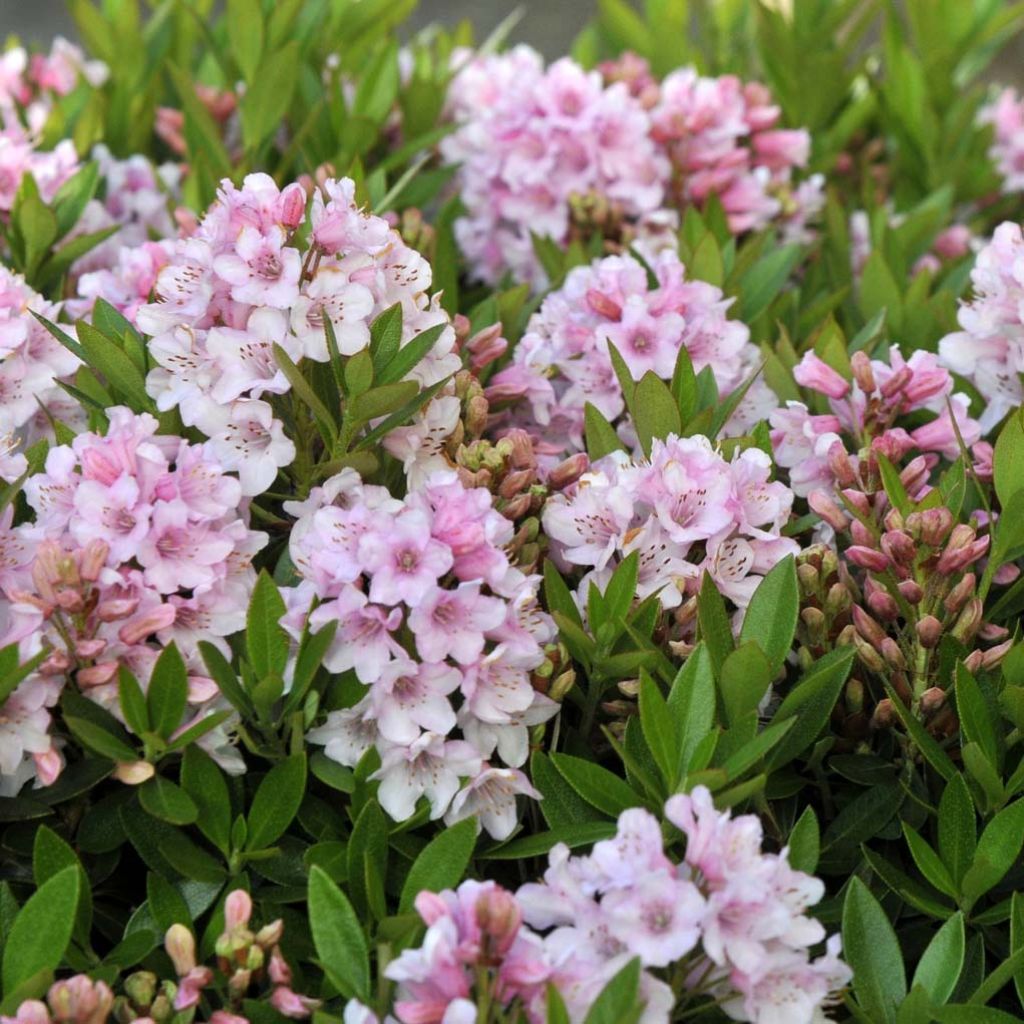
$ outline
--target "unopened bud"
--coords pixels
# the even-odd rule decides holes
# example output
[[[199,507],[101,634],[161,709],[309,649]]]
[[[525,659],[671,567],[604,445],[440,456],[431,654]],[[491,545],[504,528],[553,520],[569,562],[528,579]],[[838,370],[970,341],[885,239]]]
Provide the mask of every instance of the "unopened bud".
[[[851,357],[850,361],[854,379],[861,390],[868,395],[872,394],[875,390],[876,386],[870,359],[863,350],[855,352]]]
[[[535,478],[535,471],[530,468],[510,471],[499,484],[498,495],[503,498],[509,499],[519,495],[524,489],[528,488]]]
[[[511,947],[519,931],[522,921],[522,914],[518,902],[512,894],[501,888],[496,886],[486,890],[477,900],[475,907],[476,921],[481,930],[487,938],[488,953],[492,959],[496,960],[504,956]]]
[[[843,583],[835,583],[830,587],[826,596],[824,607],[827,615],[832,619],[849,610],[852,604],[852,599],[848,589]]]
[[[489,410],[489,404],[487,398],[482,395],[478,395],[468,399],[464,420],[466,431],[472,436],[481,436],[486,429]]]
[[[819,587],[820,579],[818,571],[816,567],[809,563],[802,563],[797,566],[796,570],[802,593],[806,596],[813,595],[817,593]]]
[[[916,495],[927,482],[931,469],[931,463],[927,456],[919,455],[910,461],[900,474],[900,480],[907,492],[911,495]]]
[[[138,1010],[147,1010],[155,999],[158,978],[150,971],[135,971],[124,980],[124,989],[127,996]]]
[[[267,950],[271,949],[279,943],[283,935],[284,927],[283,919],[277,919],[259,930],[255,936],[255,941],[262,949]]]
[[[76,676],[76,680],[80,687],[88,688],[89,687],[103,685],[111,681],[117,673],[119,666],[117,661],[104,662],[79,670]]]
[[[926,690],[921,694],[920,701],[920,707],[923,712],[927,714],[933,713],[941,708],[946,702],[947,694],[941,687],[935,686]]]
[[[979,672],[983,667],[983,653],[979,648],[969,653],[963,660],[963,664],[966,669],[973,674]]]
[[[881,673],[885,667],[881,657],[876,649],[859,635],[854,635],[854,645],[858,657],[864,666],[875,673]]]
[[[842,532],[848,528],[850,521],[828,493],[821,490],[814,490],[808,497],[808,505],[819,517],[835,530]]]
[[[886,514],[883,521],[887,530],[903,530],[905,525],[905,521],[903,516],[897,508],[891,508]]]
[[[912,537],[933,548],[941,546],[949,535],[953,525],[952,513],[946,507],[936,507],[920,512],[911,513],[907,518],[907,527]]]
[[[500,507],[501,514],[507,519],[513,522],[530,512],[533,504],[533,500],[530,494],[520,494],[515,497],[507,500]]]
[[[840,441],[836,441],[829,450],[827,456],[828,465],[839,486],[845,488],[852,488],[857,482],[857,475],[849,456],[845,449]]]
[[[272,983],[276,985],[290,985],[292,981],[293,977],[292,971],[282,955],[279,948],[275,946],[272,952],[269,963],[268,972],[269,977]]]
[[[553,490],[561,490],[577,482],[580,478],[589,468],[589,459],[586,453],[577,453],[565,460],[555,467],[548,476],[548,485]]]
[[[113,599],[102,602],[97,606],[95,614],[100,621],[106,623],[122,620],[134,614],[139,604],[139,598]]]
[[[877,546],[875,533],[859,520],[855,520],[851,523],[850,532],[854,544],[871,548],[876,548]]]
[[[889,530],[881,537],[881,549],[895,562],[909,566],[913,564],[916,554],[916,547],[915,543],[909,534],[901,530]]]
[[[864,706],[865,688],[863,682],[859,679],[855,677],[849,679],[845,686],[844,697],[845,706],[847,711],[852,714],[858,714],[862,711]]]
[[[910,605],[917,605],[923,598],[923,590],[919,584],[913,580],[905,580],[898,583],[897,587],[901,595]]]
[[[944,605],[947,612],[952,615],[957,614],[969,597],[974,594],[976,587],[976,577],[974,573],[967,572],[945,598]]]
[[[119,762],[113,773],[114,777],[123,783],[129,785],[139,785],[153,777],[155,770],[153,765],[146,761],[141,760],[133,762]]]
[[[973,637],[982,619],[983,611],[983,603],[978,597],[972,597],[965,604],[951,630],[952,635],[958,640],[965,641]]]
[[[989,670],[998,666],[1013,647],[1013,639],[1011,638],[983,652],[982,660],[982,664],[984,668]]]
[[[164,947],[173,964],[179,978],[189,973],[196,965],[196,949],[194,936],[184,924],[176,923],[170,926],[165,935]]]
[[[871,719],[871,727],[875,729],[889,728],[896,722],[896,714],[895,709],[890,698],[882,698],[877,704]]]
[[[252,914],[252,903],[251,898],[245,890],[237,889],[230,892],[225,901],[224,909],[225,919],[225,929],[230,932],[247,926]]]
[[[575,684],[576,678],[575,671],[570,668],[559,675],[553,682],[548,691],[548,696],[553,700],[557,702],[561,702]]]
[[[94,539],[87,544],[83,552],[80,567],[80,572],[82,579],[88,582],[95,582],[106,563],[110,549],[109,544],[99,539]]]
[[[133,646],[154,633],[168,628],[173,624],[176,613],[176,607],[168,603],[164,603],[144,615],[125,624],[118,632],[119,639],[128,646]]]
[[[283,226],[290,230],[297,228],[304,218],[307,199],[307,194],[300,183],[290,183],[282,192],[279,198],[280,219]]]
[[[883,572],[890,567],[890,559],[885,553],[863,545],[853,545],[845,551],[848,559],[856,565],[874,572]]]
[[[807,630],[811,643],[819,646],[825,638],[826,620],[824,613],[819,609],[812,607],[806,607],[801,612],[801,618]]]
[[[921,646],[927,649],[933,649],[939,642],[943,629],[942,623],[934,616],[928,614],[919,619],[916,625],[916,633]]]
[[[612,321],[619,321],[622,316],[622,306],[610,297],[595,289],[589,289],[586,294],[586,302],[595,313]]]
[[[84,640],[79,640],[75,645],[75,653],[78,658],[85,660],[91,660],[103,653],[107,645],[106,640],[99,638]]]
[[[899,617],[899,607],[894,598],[887,592],[881,589],[876,589],[868,595],[867,602],[872,612],[881,619],[885,621],[892,621]]]
[[[886,637],[882,642],[880,646],[880,652],[887,663],[894,668],[901,670],[906,670],[907,666],[906,660],[897,642],[891,637]]]

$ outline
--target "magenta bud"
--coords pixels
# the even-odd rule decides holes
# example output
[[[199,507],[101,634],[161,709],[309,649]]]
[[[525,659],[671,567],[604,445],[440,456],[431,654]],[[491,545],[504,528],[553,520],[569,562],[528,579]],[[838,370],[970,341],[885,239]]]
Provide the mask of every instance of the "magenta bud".
[[[85,660],[90,660],[95,658],[102,654],[107,645],[107,641],[99,638],[78,641],[75,647],[76,656]]]
[[[849,488],[857,484],[857,476],[849,455],[839,440],[832,444],[827,455],[828,465],[840,487]]]
[[[903,598],[911,605],[916,605],[921,601],[924,595],[923,589],[915,580],[903,580],[897,584],[898,589]]]
[[[879,648],[886,637],[886,633],[873,617],[866,612],[858,605],[854,605],[851,610],[853,622],[857,630],[864,639],[871,643],[874,647]]]
[[[196,967],[196,949],[194,936],[184,924],[176,923],[170,926],[165,934],[164,947],[173,964],[178,976],[182,977]]]
[[[890,560],[883,552],[861,545],[854,545],[847,549],[846,554],[849,560],[860,567],[876,572],[883,572],[890,567]]]
[[[887,621],[894,621],[899,616],[899,608],[893,597],[886,591],[879,589],[872,592],[867,598],[867,602],[872,612],[880,618]]]
[[[301,224],[304,218],[307,199],[305,191],[300,183],[292,183],[283,190],[279,198],[280,220],[284,227],[293,230]]]
[[[902,530],[888,530],[881,539],[881,548],[893,561],[909,566],[913,564],[917,549],[915,543],[908,533]]]
[[[248,925],[252,912],[252,903],[251,898],[245,890],[237,889],[230,892],[225,901],[224,911],[225,915],[225,930],[231,931]]]
[[[941,687],[935,686],[926,690],[921,694],[920,701],[920,707],[923,712],[931,714],[942,708],[946,702],[947,696],[946,692]]]
[[[855,544],[873,548],[877,547],[875,535],[859,520],[854,520],[851,525],[850,533]]]
[[[104,662],[79,670],[75,677],[80,687],[89,687],[102,685],[111,681],[115,677],[119,666],[117,661]]]
[[[603,293],[595,289],[589,289],[586,294],[586,302],[594,312],[612,321],[619,321],[622,316],[622,306]]]
[[[885,637],[880,646],[880,652],[887,663],[894,668],[900,670],[905,670],[907,666],[904,656],[897,642],[891,637]]]
[[[581,476],[589,469],[589,459],[586,453],[581,452],[567,458],[552,470],[548,476],[548,486],[554,490],[560,490],[578,481]]]
[[[519,931],[522,921],[522,912],[514,895],[506,890],[496,886],[481,894],[476,903],[475,911],[477,923],[489,940],[489,952],[497,956],[503,956],[511,946]]]
[[[876,386],[870,359],[863,350],[854,353],[850,360],[854,379],[861,390],[866,394],[875,392]]]
[[[102,602],[96,607],[96,615],[99,620],[107,623],[121,620],[133,615],[139,604],[139,599],[135,598],[128,599],[113,599]]]
[[[910,367],[903,365],[889,378],[884,382],[879,391],[884,397],[889,398],[897,394],[904,389],[911,380],[913,376],[913,372]]]
[[[872,509],[868,497],[861,491],[849,487],[842,491],[843,496],[850,505],[859,513],[864,516],[870,516]]]
[[[811,492],[807,499],[809,507],[824,521],[835,530],[840,532],[845,530],[850,525],[850,521],[828,493],[822,490],[816,490]]]
[[[95,582],[106,563],[110,549],[106,542],[95,538],[87,544],[83,552],[80,564],[80,574],[83,580],[90,582]]]
[[[938,643],[941,637],[943,628],[941,623],[935,616],[927,615],[919,619],[916,625],[916,631],[918,639],[922,646],[928,649],[934,648]]]

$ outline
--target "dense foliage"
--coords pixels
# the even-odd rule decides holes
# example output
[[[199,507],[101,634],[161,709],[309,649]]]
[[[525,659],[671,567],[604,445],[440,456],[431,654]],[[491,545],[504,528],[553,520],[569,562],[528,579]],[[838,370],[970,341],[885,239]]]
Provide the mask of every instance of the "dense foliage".
[[[989,82],[991,59],[1024,29],[1022,6],[999,0],[601,0],[570,55],[550,63],[515,39],[514,18],[483,42],[466,26],[407,32],[412,0],[68,0],[80,40],[33,53],[12,39],[0,56],[0,1016],[4,1024],[267,1024],[311,1017],[315,1024],[661,1024],[706,1021],[996,1024],[1021,1019],[1024,975],[1024,294],[1024,98]]]

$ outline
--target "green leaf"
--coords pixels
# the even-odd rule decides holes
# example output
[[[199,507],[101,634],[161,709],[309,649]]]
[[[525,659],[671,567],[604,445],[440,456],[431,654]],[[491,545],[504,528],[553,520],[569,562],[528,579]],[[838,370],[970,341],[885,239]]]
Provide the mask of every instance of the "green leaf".
[[[714,675],[707,643],[701,642],[692,651],[677,674],[667,698],[667,706],[679,733],[677,762],[674,777],[676,781],[683,778],[699,745],[713,731],[716,703]]]
[[[146,879],[146,890],[148,911],[160,934],[164,934],[175,923],[187,926],[190,930],[194,929],[191,913],[187,904],[177,889],[159,874],[150,871]]]
[[[938,814],[938,853],[958,889],[973,860],[977,841],[975,811],[968,787],[962,775],[958,772],[945,785],[940,800]]]
[[[752,266],[742,277],[738,289],[739,301],[735,315],[739,320],[749,324],[768,308],[782,289],[803,253],[799,246],[789,245],[772,249]]]
[[[768,660],[773,675],[779,672],[791,647],[796,628],[799,609],[799,590],[793,556],[787,556],[774,566],[764,577],[752,596],[744,617],[740,633],[740,644],[751,641],[756,642]]]
[[[971,904],[986,893],[1000,881],[1017,859],[1024,844],[1024,798],[1002,809],[989,822],[978,841],[973,861],[963,877],[962,892]]]
[[[530,759],[530,774],[533,784],[542,795],[539,806],[544,819],[553,830],[571,826],[582,821],[601,819],[602,813],[585,801],[554,766],[544,751],[534,750]]]
[[[197,809],[196,823],[199,829],[222,853],[227,854],[230,847],[231,805],[227,783],[221,770],[211,757],[194,744],[184,751],[181,769],[181,783],[184,790],[191,798]]]
[[[698,619],[699,639],[704,642],[716,677],[720,674],[722,666],[727,656],[734,648],[733,633],[722,595],[710,574],[705,571],[698,597],[697,614]]]
[[[102,374],[108,384],[124,397],[135,412],[156,412],[155,407],[145,388],[145,381],[139,369],[120,346],[107,338],[86,321],[82,319],[76,326],[77,335],[88,366]]]
[[[332,984],[347,998],[357,998],[365,1001],[370,998],[370,977],[369,954],[365,936],[350,902],[344,894],[320,867],[314,865],[309,872],[308,909],[312,937],[318,960]]]
[[[939,1005],[945,1003],[954,991],[962,969],[965,955],[965,933],[963,916],[958,911],[935,934],[922,955],[914,974],[911,988],[921,984],[934,1004]]]
[[[260,61],[259,73],[251,83],[240,103],[240,108],[243,138],[247,149],[252,152],[263,143],[277,128],[284,118],[289,107],[297,84],[300,65],[297,40],[292,39],[268,59]]]
[[[80,868],[76,865],[69,865],[47,880],[28,900],[19,912],[4,945],[2,965],[2,983],[4,993],[10,993],[25,982],[42,972],[54,970],[60,965],[72,935],[81,882]]]
[[[614,818],[623,811],[640,803],[630,786],[621,778],[596,763],[563,753],[552,753],[549,758],[559,772],[585,801]]]
[[[958,662],[955,671],[955,689],[957,710],[962,732],[967,742],[978,744],[986,759],[994,768],[998,768],[999,760],[998,742],[994,724],[987,705],[975,678],[962,662]]]
[[[258,0],[227,0],[227,30],[232,54],[246,82],[252,82],[256,76],[263,48],[264,26],[261,6]]]
[[[771,683],[772,672],[768,661],[756,643],[748,642],[728,654],[719,671],[719,687],[729,726],[736,726],[750,712],[756,712]]]
[[[185,825],[194,823],[198,816],[198,810],[195,804],[185,791],[175,784],[159,775],[155,775],[139,787],[139,800],[144,809],[154,817],[174,825]]]
[[[369,421],[396,411],[414,401],[420,393],[419,383],[413,381],[398,381],[374,387],[357,395],[352,399],[350,407],[352,418],[360,423]]]
[[[161,653],[155,664],[147,693],[148,717],[154,731],[167,740],[180,725],[187,701],[188,691],[188,675],[186,665],[173,641]]]
[[[641,1008],[638,999],[638,992],[640,972],[640,962],[638,958],[634,958],[618,971],[604,987],[591,1006],[584,1020],[584,1024],[630,1024],[637,1019]]]
[[[797,724],[768,757],[768,768],[775,770],[788,763],[810,746],[825,726],[838,699],[850,670],[855,652],[852,647],[842,647],[828,653],[818,660],[801,678],[780,705],[772,719],[773,723],[793,716],[797,716]]]
[[[84,746],[98,754],[115,761],[134,761],[138,759],[137,753],[123,741],[102,726],[90,720],[73,715],[65,714],[64,721],[68,728]]]
[[[123,664],[119,669],[118,678],[119,703],[125,720],[129,727],[136,735],[141,736],[150,729],[149,713],[146,698],[136,678]]]
[[[287,635],[280,623],[286,611],[285,604],[271,576],[263,569],[254,588],[247,615],[246,645],[250,663],[258,680],[262,680],[271,674],[283,675],[287,663],[289,644]]]
[[[882,907],[860,879],[854,876],[847,887],[842,914],[843,956],[853,971],[853,987],[859,1005],[873,1022],[895,1022],[896,1009],[907,994],[902,952],[891,924]]]
[[[788,859],[791,866],[796,870],[810,874],[814,873],[818,862],[820,847],[820,828],[813,808],[807,806],[791,831],[787,844],[789,851]]]
[[[436,835],[419,854],[409,870],[402,889],[399,908],[400,913],[411,911],[417,894],[424,890],[436,893],[448,889],[454,889],[463,878],[473,853],[479,826],[475,817],[459,822]]]
[[[903,515],[907,515],[913,511],[913,504],[900,477],[899,473],[883,452],[876,452],[876,459],[885,492],[893,506]]]
[[[993,477],[996,493],[1002,506],[1007,507],[1015,493],[1024,491],[1024,410],[1017,409],[1011,414],[1002,429],[995,445],[993,461]]]
[[[994,1008],[967,1004],[951,1004],[935,1010],[935,1020],[942,1024],[1019,1024],[1020,1018]]]
[[[947,895],[953,897],[957,896],[957,886],[939,856],[919,834],[904,822],[903,827],[904,834],[914,860],[918,868],[928,881],[937,889]]]
[[[647,671],[642,669],[639,678],[639,697],[638,701],[640,721],[644,739],[668,787],[673,788],[677,780],[679,751],[676,725],[658,686]]]
[[[376,378],[380,384],[388,384],[403,380],[427,355],[433,349],[441,335],[448,325],[441,323],[425,330],[416,335],[400,348],[378,372]]]
[[[595,461],[614,451],[622,451],[624,447],[614,428],[599,410],[587,401],[584,412],[584,425],[587,453],[591,461]]]
[[[652,438],[664,439],[670,434],[680,434],[682,427],[678,407],[668,386],[652,371],[647,371],[636,385],[631,409],[638,438],[645,454],[650,454]]]
[[[1012,955],[1016,955],[1024,949],[1024,894],[1016,890],[1011,897],[1010,932],[1010,946]],[[1018,998],[1024,1004],[1024,968],[1019,968],[1014,975],[1014,983]]]
[[[257,850],[268,847],[283,834],[294,818],[304,797],[307,769],[305,753],[297,753],[286,758],[271,769],[260,783],[247,816],[248,832],[246,849]]]
[[[320,434],[328,448],[332,449],[337,439],[335,418],[315,392],[301,370],[282,347],[274,342],[272,349],[275,361],[289,382],[294,392],[311,411],[316,422]]]

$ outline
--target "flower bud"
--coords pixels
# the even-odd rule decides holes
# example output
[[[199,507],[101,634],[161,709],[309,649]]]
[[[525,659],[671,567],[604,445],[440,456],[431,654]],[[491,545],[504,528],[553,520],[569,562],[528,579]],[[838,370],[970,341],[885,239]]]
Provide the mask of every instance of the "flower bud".
[[[150,971],[136,971],[126,978],[124,984],[125,993],[138,1010],[147,1010],[155,999],[158,978]]]
[[[280,221],[285,228],[293,230],[301,224],[305,215],[307,196],[301,184],[297,183],[291,183],[282,191],[278,200]]]
[[[904,656],[897,642],[891,637],[886,637],[882,642],[880,646],[880,652],[887,663],[894,668],[903,671],[907,670],[907,664]]]
[[[864,666],[870,670],[877,673],[882,673],[885,667],[881,657],[875,648],[859,635],[854,634],[854,645],[858,657]]]
[[[848,453],[840,441],[836,441],[829,449],[827,456],[828,465],[839,486],[845,488],[850,488],[857,484],[857,475]]]
[[[129,785],[139,785],[153,777],[155,770],[153,765],[146,761],[142,760],[133,762],[119,762],[113,774],[122,783]]]
[[[555,679],[548,691],[548,697],[557,702],[561,702],[575,684],[576,678],[575,671],[571,668],[569,668]]]
[[[270,949],[277,945],[281,940],[284,929],[284,924],[282,919],[277,919],[259,930],[255,936],[255,942],[264,950]]]
[[[854,379],[861,390],[868,395],[872,394],[876,389],[876,385],[870,359],[864,351],[860,349],[851,356],[850,361]]]
[[[516,898],[506,890],[495,886],[484,891],[477,900],[475,907],[476,921],[481,930],[487,938],[487,951],[492,959],[499,959],[507,953],[518,934],[522,921],[522,913]]]
[[[900,474],[900,479],[909,495],[916,495],[928,481],[932,463],[927,456],[919,455],[910,461]]]
[[[848,588],[843,583],[835,583],[830,587],[826,597],[824,607],[826,613],[830,618],[834,618],[850,609],[853,601]]]
[[[101,603],[97,606],[95,614],[100,621],[106,623],[117,621],[127,618],[135,612],[139,604],[138,598],[130,599],[112,599]]]
[[[806,607],[801,612],[801,618],[807,630],[810,642],[816,646],[823,643],[826,633],[826,618],[821,610],[813,607]]]
[[[859,634],[876,648],[880,648],[882,642],[887,635],[880,625],[860,606],[854,605],[851,610],[854,624]]]
[[[983,652],[979,649],[975,649],[963,659],[963,665],[972,674],[976,673],[983,668]]]
[[[237,889],[228,894],[224,904],[225,924],[225,930],[230,932],[247,926],[252,914],[252,903],[251,898],[245,890]]]
[[[563,461],[550,472],[547,479],[548,486],[553,490],[561,490],[577,482],[580,478],[589,468],[589,459],[586,453],[577,453]]]
[[[500,508],[501,514],[507,519],[514,522],[516,520],[530,512],[533,501],[531,494],[521,494],[509,499],[502,504]]]
[[[935,686],[926,690],[921,694],[920,701],[920,707],[923,712],[927,714],[933,713],[938,710],[946,703],[947,695],[945,691],[941,687]]]
[[[952,513],[946,508],[941,506],[910,514],[907,519],[907,526],[911,535],[931,547],[936,548],[944,544],[953,526],[953,520]]]
[[[612,321],[619,321],[622,316],[622,306],[610,297],[595,289],[589,289],[586,294],[586,302],[593,312]]]
[[[519,470],[514,470],[508,473],[501,482],[498,489],[498,495],[503,498],[509,499],[518,495],[525,489],[529,487],[536,477],[535,471],[531,467]]]
[[[853,545],[845,551],[848,559],[856,565],[874,572],[884,572],[891,564],[888,556],[882,552],[863,545]]]
[[[872,716],[870,725],[874,729],[890,728],[895,722],[897,717],[894,707],[890,698],[884,698],[878,702]]]
[[[867,496],[863,491],[855,489],[851,487],[848,487],[842,491],[843,498],[862,516],[870,516],[872,511],[871,505]]]
[[[87,544],[83,551],[80,566],[80,574],[83,580],[90,582],[95,582],[106,563],[110,549],[106,542],[95,538]]]
[[[982,659],[982,667],[989,670],[998,666],[1013,647],[1013,639],[1011,638],[983,652]]]
[[[905,524],[903,515],[895,508],[891,508],[886,514],[883,521],[887,530],[904,530]]]
[[[118,636],[122,643],[132,646],[138,643],[152,634],[169,627],[173,624],[176,613],[176,607],[168,603],[164,603],[144,615],[125,624],[119,631]]]
[[[851,714],[858,714],[862,711],[864,706],[865,688],[863,682],[854,676],[847,681],[844,692],[844,702],[847,712]]]
[[[916,625],[916,633],[921,646],[927,649],[933,649],[939,642],[943,629],[942,623],[934,616],[928,614],[919,619]]]
[[[805,562],[797,565],[796,570],[801,591],[806,597],[817,593],[820,581],[818,570],[814,565]]]
[[[856,545],[872,548],[877,548],[876,536],[865,524],[858,520],[854,520],[851,525],[850,532],[853,542]]]
[[[196,965],[196,950],[194,937],[189,929],[183,924],[175,923],[166,932],[164,941],[165,949],[172,962],[179,977],[187,975]]]
[[[464,420],[466,431],[472,436],[481,436],[486,429],[489,410],[489,404],[487,398],[482,395],[478,395],[468,399]]]
[[[924,595],[922,587],[915,580],[904,580],[897,583],[897,588],[904,599],[911,605],[917,605],[922,599]]]
[[[910,566],[914,563],[917,547],[909,534],[901,530],[889,530],[881,537],[881,549],[895,562]]]
[[[978,597],[972,597],[965,604],[951,630],[952,635],[958,640],[965,641],[972,637],[976,631],[982,619],[983,611],[983,603]]]
[[[879,618],[885,621],[893,621],[899,617],[899,607],[893,597],[883,589],[876,589],[867,597],[867,602],[872,612]]]
[[[810,493],[807,500],[810,508],[824,521],[834,529],[841,532],[848,528],[851,522],[827,492],[820,490],[815,490]]]
[[[118,661],[104,662],[79,670],[76,676],[76,680],[80,687],[89,687],[101,685],[108,683],[116,676],[119,666]]]
[[[976,575],[972,572],[967,572],[945,598],[944,607],[949,614],[953,615],[958,613],[968,598],[974,594],[976,587]]]

